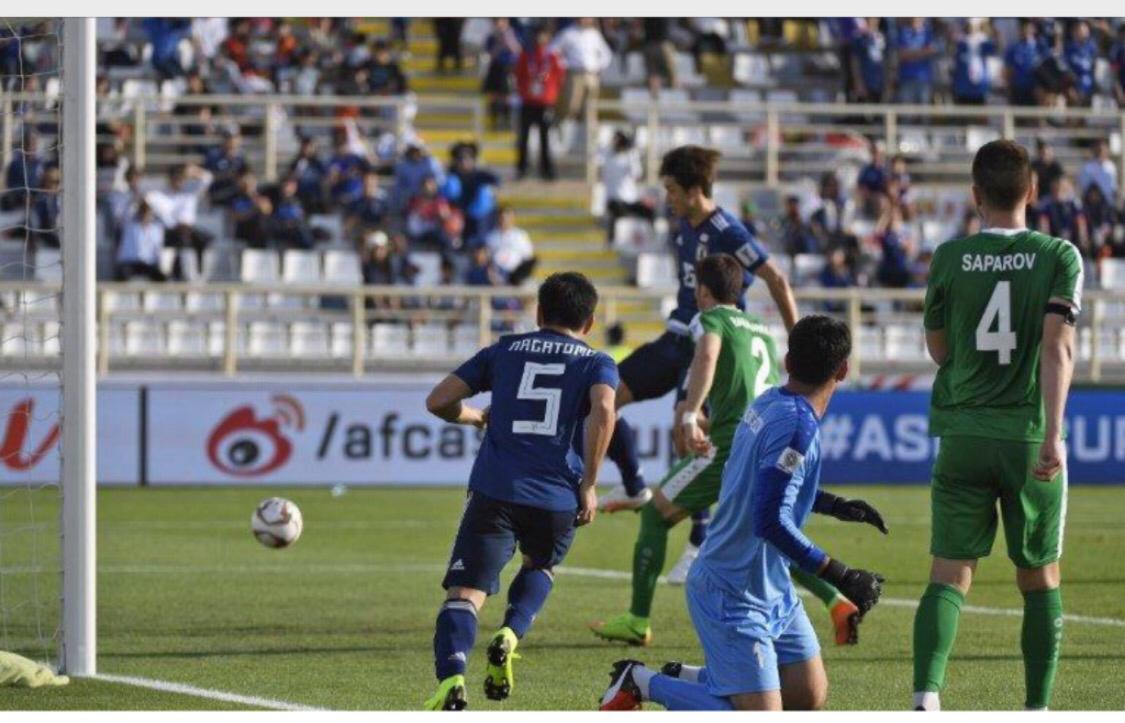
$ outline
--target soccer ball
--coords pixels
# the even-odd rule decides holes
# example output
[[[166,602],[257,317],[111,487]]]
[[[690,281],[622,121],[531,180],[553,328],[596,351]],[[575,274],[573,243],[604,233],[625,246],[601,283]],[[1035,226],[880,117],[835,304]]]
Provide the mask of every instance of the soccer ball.
[[[303,518],[300,510],[292,501],[277,497],[271,497],[259,503],[251,518],[251,530],[256,539],[263,545],[270,548],[281,548],[289,546],[299,538],[303,527]]]

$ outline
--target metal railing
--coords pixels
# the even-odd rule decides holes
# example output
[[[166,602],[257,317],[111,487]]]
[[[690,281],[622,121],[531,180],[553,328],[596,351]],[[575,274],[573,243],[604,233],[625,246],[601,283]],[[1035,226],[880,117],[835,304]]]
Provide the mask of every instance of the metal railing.
[[[718,127],[750,132],[754,138],[726,148],[730,156],[724,164],[724,173],[736,168],[744,155],[747,180],[773,187],[802,175],[819,175],[829,158],[821,139],[828,134],[850,134],[882,138],[890,151],[903,150],[923,158],[922,169],[930,168],[939,179],[962,181],[968,177],[969,129],[988,137],[1012,138],[1029,145],[1036,136],[1060,141],[1061,157],[1073,141],[1114,137],[1120,177],[1125,179],[1125,113],[1118,109],[1060,109],[1001,106],[978,106],[768,102],[635,100],[602,98],[586,104],[583,156],[579,160],[588,183],[596,180],[601,126],[628,126],[644,135],[646,181],[655,185],[660,155],[676,142],[675,131]],[[153,169],[200,158],[197,147],[220,142],[219,129],[235,126],[244,133],[244,150],[252,166],[267,182],[277,179],[281,165],[296,153],[297,132],[325,132],[339,124],[344,110],[367,136],[378,129],[392,132],[401,142],[417,117],[427,117],[427,127],[435,127],[435,119],[445,126],[481,140],[484,136],[485,99],[475,93],[466,96],[414,95],[387,97],[271,95],[235,95],[104,97],[99,100],[99,119],[113,118],[132,125],[126,153],[138,167]],[[0,162],[8,166],[18,116],[12,112],[14,103],[30,103],[29,119],[48,123],[56,119],[49,109],[55,101],[44,94],[0,93]],[[964,155],[943,163],[930,152],[899,145],[910,139],[912,131],[950,134],[958,139],[937,152],[961,151]],[[209,130],[201,135],[184,134],[184,127],[200,123],[190,116],[173,114],[174,105],[215,107]]]
[[[464,349],[447,348],[422,354],[391,354],[369,342],[368,336],[381,322],[415,326],[427,324],[472,329],[474,349],[492,343],[500,333],[535,328],[535,290],[529,288],[361,286],[144,283],[101,283],[98,288],[98,370],[103,375],[114,369],[202,368],[231,376],[244,369],[295,371],[346,371],[358,377],[370,369],[391,368],[411,370],[447,368],[464,354]],[[921,309],[924,293],[921,289],[843,289],[799,288],[794,290],[802,313],[828,313],[846,321],[853,332],[852,374],[933,372],[922,342]],[[1093,382],[1125,380],[1125,291],[1096,290],[1085,293],[1085,309],[1080,321],[1077,379]],[[0,282],[0,369],[42,367],[57,363],[57,353],[12,354],[7,347],[15,332],[58,321],[57,309],[32,306],[26,299],[51,299],[61,290],[57,283]],[[189,359],[176,357],[165,347],[154,353],[123,353],[111,344],[111,329],[133,321],[161,328],[174,321],[223,323],[220,347]],[[247,326],[257,321],[286,325],[301,321],[345,326],[348,342],[346,353],[330,353],[324,358],[291,356],[283,351],[268,358],[247,353]],[[674,295],[674,291],[601,286],[596,322],[600,329],[616,322],[656,324],[663,318],[661,310]],[[764,289],[752,287],[749,297],[750,308],[762,314],[784,349],[786,334]],[[884,331],[893,326],[918,332],[893,352]],[[149,307],[141,302],[143,295],[179,296],[173,307]],[[187,296],[210,296],[214,304],[192,308]],[[131,297],[133,304],[122,305],[121,297]]]

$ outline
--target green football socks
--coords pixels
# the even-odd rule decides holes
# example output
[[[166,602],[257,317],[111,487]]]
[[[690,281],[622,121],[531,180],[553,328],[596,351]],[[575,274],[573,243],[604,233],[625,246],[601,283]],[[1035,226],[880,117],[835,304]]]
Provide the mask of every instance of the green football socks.
[[[1063,610],[1060,589],[1024,592],[1024,614],[1022,627],[1021,646],[1025,667],[1026,693],[1026,708],[1031,709],[1045,709],[1049,704],[1058,664],[1058,659],[1063,629]]]
[[[914,689],[915,693],[940,691],[944,685],[947,662],[956,637],[960,612],[965,596],[953,586],[931,583],[924,592],[915,615],[913,636],[914,646]]]
[[[632,601],[630,611],[634,616],[645,619],[649,618],[657,581],[663,569],[665,561],[668,536],[670,527],[653,505],[649,502],[640,511],[641,523],[634,550],[632,582]]]

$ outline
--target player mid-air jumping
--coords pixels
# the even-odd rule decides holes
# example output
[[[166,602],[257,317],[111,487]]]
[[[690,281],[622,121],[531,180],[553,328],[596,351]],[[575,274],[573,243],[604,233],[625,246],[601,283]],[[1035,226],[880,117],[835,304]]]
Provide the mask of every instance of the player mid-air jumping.
[[[979,558],[989,556],[997,530],[999,504],[1009,556],[1016,568],[1016,583],[1025,600],[1021,644],[1025,670],[1027,709],[1045,709],[1049,704],[1058,661],[1063,619],[1059,569],[1067,495],[1066,453],[1063,440],[1063,413],[1073,370],[1076,315],[1080,309],[1083,267],[1079,251],[1071,242],[1025,229],[1026,207],[1036,199],[1035,177],[1026,150],[1012,141],[994,141],[979,148],[972,165],[972,193],[984,227],[978,234],[940,244],[932,260],[924,311],[927,347],[938,368],[931,397],[930,434],[942,438],[932,480],[931,578],[917,610],[914,628],[914,707],[936,711],[963,604]]]
[[[657,339],[641,346],[620,363],[621,382],[616,399],[618,409],[633,402],[660,398],[674,390],[682,390],[683,381],[692,359],[694,346],[689,327],[697,311],[694,291],[696,286],[695,263],[711,254],[726,253],[736,258],[743,270],[743,293],[758,277],[766,284],[787,330],[797,321],[796,303],[785,274],[770,260],[767,252],[735,215],[717,206],[712,197],[720,153],[712,149],[689,145],[674,149],[663,157],[659,171],[669,209],[678,221],[673,242],[679,284],[676,307],[669,316],[665,332]],[[641,475],[633,434],[627,419],[620,418],[607,454],[621,472],[623,484],[599,500],[600,509],[610,512],[626,509],[639,509],[652,497]],[[681,583],[706,534],[707,512],[705,508],[696,512],[687,550],[669,574],[673,581]],[[743,309],[744,301],[740,292],[736,305]],[[682,444],[677,443],[678,453],[685,454]],[[678,424],[674,432],[679,440]]]
[[[817,639],[790,577],[791,564],[838,587],[866,613],[880,599],[882,576],[849,567],[829,556],[800,531],[810,512],[834,508],[835,497],[818,489],[820,471],[819,424],[838,385],[847,375],[851,342],[847,325],[823,316],[809,316],[791,330],[785,364],[790,380],[765,392],[742,414],[724,473],[714,524],[686,584],[688,608],[704,653],[705,667],[668,663],[659,673],[634,660],[617,661],[601,703],[602,710],[633,710],[649,699],[671,710],[756,710],[819,709],[826,699],[827,681]]]
[[[490,640],[484,690],[489,699],[507,699],[514,684],[512,664],[517,646],[545,602],[553,584],[552,568],[564,559],[578,527],[592,521],[596,508],[596,479],[614,424],[613,398],[619,376],[612,358],[581,341],[591,328],[598,294],[585,275],[559,272],[543,282],[538,293],[538,331],[507,336],[478,353],[439,383],[427,398],[427,409],[448,422],[487,428],[469,479],[469,493],[443,582],[447,594],[435,624],[434,651],[438,691],[425,703],[426,710],[462,710],[467,706],[464,675],[477,630],[477,616],[486,599],[499,590],[499,574],[519,546],[524,563],[508,588],[508,604],[502,627]],[[467,406],[462,401],[487,390],[492,392],[490,408],[483,410]],[[581,458],[571,447],[584,422],[584,454]]]

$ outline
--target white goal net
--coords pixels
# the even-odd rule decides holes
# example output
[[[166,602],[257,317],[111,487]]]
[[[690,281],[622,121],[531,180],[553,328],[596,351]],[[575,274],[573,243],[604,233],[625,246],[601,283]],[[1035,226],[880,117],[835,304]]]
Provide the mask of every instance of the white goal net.
[[[82,672],[93,672],[92,484],[78,485],[92,463],[93,405],[92,382],[84,357],[92,355],[92,272],[86,284],[81,270],[89,263],[83,246],[93,247],[92,220],[92,178],[92,94],[75,95],[75,74],[81,92],[92,83],[92,37],[87,20],[0,18],[0,234],[0,648]],[[90,57],[89,75],[64,54],[71,44]],[[85,117],[70,117],[75,108],[85,109]]]

